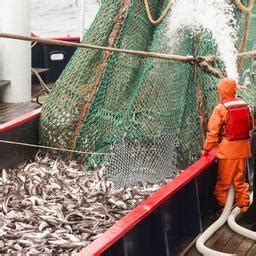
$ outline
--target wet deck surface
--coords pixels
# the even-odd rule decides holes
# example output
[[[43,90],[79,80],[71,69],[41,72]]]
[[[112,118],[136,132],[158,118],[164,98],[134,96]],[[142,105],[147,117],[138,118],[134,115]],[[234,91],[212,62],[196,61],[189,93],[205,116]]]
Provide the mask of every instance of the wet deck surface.
[[[42,106],[36,102],[38,97],[40,103],[44,102],[45,95],[42,91],[42,89],[41,85],[33,85],[32,88],[32,101],[27,103],[0,103],[0,124],[13,120],[38,108]],[[52,84],[47,85],[51,88]]]
[[[236,233],[229,228],[228,225],[225,225],[219,229],[206,243],[206,246],[214,250],[221,252],[233,254],[238,255],[255,256],[256,254],[256,241],[246,238]],[[203,255],[196,250],[195,241],[193,241],[187,248],[177,255],[186,256],[198,256]],[[217,253],[216,256],[218,255]]]
[[[17,103],[19,104],[13,103],[4,103],[0,104],[0,124],[10,121],[25,114],[31,112],[41,106],[35,103],[30,103],[30,102],[28,103]]]

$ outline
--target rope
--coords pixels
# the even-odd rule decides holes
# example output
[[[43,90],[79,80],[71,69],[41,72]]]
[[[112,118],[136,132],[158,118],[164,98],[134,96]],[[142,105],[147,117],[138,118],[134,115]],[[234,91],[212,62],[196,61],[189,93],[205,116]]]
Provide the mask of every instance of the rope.
[[[186,63],[196,61],[196,58],[192,56],[188,56],[174,55],[162,53],[154,52],[150,52],[135,50],[124,49],[109,47],[100,46],[87,44],[80,43],[68,42],[60,40],[48,39],[42,39],[44,38],[26,36],[11,34],[4,33],[0,33],[0,38],[4,38],[20,40],[25,41],[33,41],[45,44],[67,46],[79,48],[93,49],[97,50],[110,51],[120,53],[124,53],[134,55],[138,55],[146,57],[158,58],[161,59],[178,61]]]
[[[242,0],[235,0],[235,2],[237,6],[240,10],[241,12],[246,13],[251,13],[253,8],[254,2],[254,0],[248,0],[248,5],[247,7],[243,5],[244,4],[240,1]]]
[[[205,104],[205,99],[204,97],[201,83],[199,83],[198,78],[198,71],[199,65],[194,65],[194,70],[195,78],[194,78],[197,85],[196,99],[197,111],[200,123],[200,133],[199,144],[203,149],[204,141],[204,135],[206,134],[207,128],[207,118]],[[198,53],[200,46],[200,35],[197,33],[195,37],[195,54],[199,54]],[[209,60],[211,59],[211,63],[210,60],[209,63],[215,64],[213,63],[217,60],[212,56],[212,57],[209,56]]]
[[[147,15],[149,20],[152,24],[156,25],[162,22],[165,17],[170,9],[172,4],[173,4],[173,0],[171,0],[160,17],[156,20],[154,20],[150,11],[148,0],[144,0],[144,2],[146,10]]]
[[[100,66],[100,70],[99,74],[97,78],[93,83],[89,85],[89,94],[84,101],[82,107],[81,111],[76,122],[76,125],[74,130],[70,138],[69,144],[69,148],[73,149],[76,147],[76,143],[79,136],[84,119],[89,109],[89,107],[95,96],[98,87],[102,79],[104,71],[107,65],[108,61],[111,56],[111,52],[109,51],[104,53],[102,61]],[[109,45],[109,47],[113,48],[115,44],[122,26],[122,24],[125,18],[129,6],[131,2],[131,0],[122,0],[122,4],[118,14],[116,18],[116,21],[113,28],[108,41]]]
[[[0,140],[0,143],[9,144],[24,146],[36,148],[39,148],[52,150],[65,152],[74,153],[82,154],[93,155],[115,155],[112,153],[104,153],[92,152],[88,152],[73,150],[60,148],[45,146],[41,145],[31,144],[19,142],[14,141]]]
[[[221,71],[211,66],[205,61],[204,61],[202,62],[201,62],[198,64],[200,68],[202,68],[203,71],[211,73],[213,75],[218,78],[223,78],[224,76],[221,72]]]
[[[43,96],[43,93],[46,93],[47,96],[48,94],[48,92],[46,92],[44,89],[40,91],[36,97],[36,101],[35,101],[37,104],[42,106],[43,104],[44,103],[40,102],[40,97]],[[33,99],[32,102],[34,102]]]
[[[32,41],[44,44],[57,45],[67,46],[79,48],[93,49],[96,50],[111,51],[119,53],[124,53],[134,55],[139,55],[145,57],[159,58],[160,59],[178,61],[186,63],[198,62],[197,63],[205,61],[210,61],[212,58],[212,56],[201,56],[196,57],[192,56],[184,56],[180,55],[168,54],[156,52],[150,52],[135,50],[124,49],[108,47],[94,45],[88,44],[68,42],[60,40],[49,39],[45,39],[37,37],[32,37],[12,34],[2,33],[0,33],[0,38],[4,38],[20,40],[25,41]],[[242,56],[245,57],[250,57],[256,55],[256,49],[252,51],[238,53],[238,57]],[[210,60],[209,59],[209,57],[211,57]]]
[[[246,17],[245,18],[245,24],[243,33],[242,38],[241,44],[239,49],[239,53],[244,52],[246,48],[248,38],[250,27],[251,16],[253,8],[254,2],[254,0],[248,0],[248,5],[246,8],[241,2],[241,0],[235,0],[235,2],[237,6],[240,10],[241,12],[245,13]],[[237,68],[239,72],[241,68],[243,63],[243,57],[239,57],[237,63]]]
[[[37,44],[37,42],[34,42],[31,46],[31,48],[35,47]]]
[[[241,57],[251,57],[255,56],[256,58],[256,48],[255,50],[244,52],[239,53],[238,56]]]
[[[197,85],[196,103],[197,105],[197,110],[199,118],[200,124],[200,144],[201,148],[203,148],[204,142],[204,138],[207,131],[207,117],[205,103],[205,98],[203,94],[202,86],[199,82]]]
[[[47,93],[50,93],[51,90],[49,88],[45,83],[39,74],[35,69],[31,67],[31,70],[34,75],[36,75],[36,76],[38,79],[41,85],[46,92],[47,90]]]

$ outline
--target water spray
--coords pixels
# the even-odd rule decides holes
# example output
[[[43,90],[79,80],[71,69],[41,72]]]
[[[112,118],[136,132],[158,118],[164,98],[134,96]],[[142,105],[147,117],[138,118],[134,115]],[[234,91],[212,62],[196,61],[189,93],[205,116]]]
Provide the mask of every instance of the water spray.
[[[182,38],[181,33],[185,30],[191,31],[195,35],[199,33],[209,33],[212,37],[218,49],[218,57],[223,60],[228,78],[229,77],[238,80],[238,76],[236,64],[237,58],[237,50],[235,46],[237,39],[237,23],[234,14],[234,6],[223,0],[176,0],[171,9],[169,20],[168,36],[170,39],[177,38],[176,43],[178,48],[179,42]]]

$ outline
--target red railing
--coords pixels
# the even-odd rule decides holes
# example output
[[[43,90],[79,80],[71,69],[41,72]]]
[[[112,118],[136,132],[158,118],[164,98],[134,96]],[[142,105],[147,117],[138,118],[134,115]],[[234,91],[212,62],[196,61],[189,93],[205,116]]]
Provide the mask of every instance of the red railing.
[[[57,40],[66,41],[80,41],[80,37],[76,36],[78,37],[64,37],[50,38],[49,39]]]
[[[79,256],[98,256],[111,246],[122,237],[138,223],[151,213],[165,201],[168,199],[187,184],[196,177],[214,162],[215,158],[216,159],[214,151],[211,151],[208,156],[204,156],[195,163],[185,170],[166,185],[158,191],[154,193],[147,199],[139,205],[110,228],[100,237],[94,241],[85,248],[79,253]]]
[[[30,121],[31,120],[35,119],[39,117],[41,112],[41,108],[40,108],[26,114],[19,117],[8,122],[6,122],[2,124],[0,124],[0,132],[4,132],[18,126]]]

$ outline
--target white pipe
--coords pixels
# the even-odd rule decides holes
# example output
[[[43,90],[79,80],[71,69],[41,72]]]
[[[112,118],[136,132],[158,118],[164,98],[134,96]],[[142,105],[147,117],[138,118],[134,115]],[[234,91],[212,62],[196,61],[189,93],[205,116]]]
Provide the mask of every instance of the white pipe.
[[[231,213],[229,217],[228,218],[228,224],[231,229],[237,233],[243,236],[253,240],[256,240],[256,232],[253,231],[245,228],[237,224],[235,220],[238,215],[239,215],[240,211],[240,210],[237,206]],[[253,193],[251,193],[250,198],[250,204],[252,203]]]
[[[233,255],[235,254],[231,254],[219,252],[206,247],[204,244],[226,221],[231,211],[233,203],[234,197],[234,185],[232,184],[229,189],[225,206],[223,211],[219,219],[206,229],[202,234],[197,240],[196,243],[196,247],[198,251],[204,255],[209,256],[217,256],[215,255],[222,256],[228,256]]]
[[[84,41],[83,40],[84,33],[85,29],[85,0],[81,0],[81,13],[82,11],[81,16],[81,21],[82,19],[81,23],[80,36],[80,42]]]
[[[19,40],[2,39],[3,50],[2,57],[2,70],[1,79],[7,80],[11,80],[11,85],[6,87],[3,92],[3,102],[13,103],[26,102],[31,102],[31,49],[30,42],[18,41]],[[31,0],[1,0],[1,6],[2,28],[3,32],[23,35],[30,36],[31,31],[30,22],[30,18]]]

